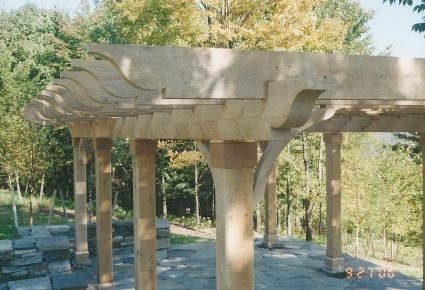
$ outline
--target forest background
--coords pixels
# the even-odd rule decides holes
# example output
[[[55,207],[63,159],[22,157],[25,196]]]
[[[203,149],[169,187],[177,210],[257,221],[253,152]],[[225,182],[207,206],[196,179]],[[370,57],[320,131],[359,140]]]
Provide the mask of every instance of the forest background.
[[[21,197],[30,199],[31,212],[33,201],[50,197],[55,190],[63,192],[69,207],[73,208],[73,167],[71,138],[67,127],[43,127],[29,123],[19,114],[25,104],[70,65],[70,59],[89,58],[85,49],[86,43],[118,43],[207,47],[335,53],[368,55],[373,51],[373,40],[369,34],[368,23],[372,16],[371,12],[363,10],[356,0],[251,0],[160,0],[156,1],[110,0],[97,1],[93,9],[83,0],[77,12],[71,15],[64,11],[39,9],[33,5],[26,5],[16,10],[0,12],[0,188],[16,190],[19,204]],[[422,188],[420,148],[415,134],[397,133],[389,146],[369,133],[344,134],[342,170],[343,234],[345,250],[358,256],[373,256],[419,266],[421,259]],[[277,161],[278,225],[281,234],[300,236],[323,243],[326,231],[325,222],[326,218],[324,145],[322,133],[302,134],[289,143]],[[205,162],[193,142],[177,140],[159,140],[156,170],[157,214],[192,227],[214,227],[214,189],[211,175]],[[113,149],[113,171],[114,217],[123,219],[132,217],[132,168],[128,139],[115,139]],[[95,213],[94,162],[93,157],[88,164],[88,196],[89,210]],[[254,214],[255,232],[263,232],[264,204],[259,204]],[[390,54],[390,49],[381,53]]]

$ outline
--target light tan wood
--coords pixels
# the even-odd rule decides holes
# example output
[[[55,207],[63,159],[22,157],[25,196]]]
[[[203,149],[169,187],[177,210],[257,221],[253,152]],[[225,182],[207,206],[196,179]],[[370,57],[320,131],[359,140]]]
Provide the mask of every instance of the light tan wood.
[[[422,177],[423,187],[422,208],[422,216],[423,220],[422,227],[422,231],[423,251],[423,277],[425,277],[425,134],[423,130],[420,134],[419,132],[419,134],[422,153]],[[425,278],[422,283],[422,289],[425,289]]]
[[[210,141],[211,166],[215,168],[233,169],[240,168],[254,168],[257,162],[257,152],[256,150],[257,146],[256,142],[227,141]]]
[[[302,131],[315,109],[334,110],[337,115],[360,118],[364,115],[375,117],[397,115],[402,116],[424,114],[425,60],[382,57],[350,56],[321,54],[251,51],[239,51],[222,49],[155,47],[120,45],[91,45],[88,51],[103,56],[106,60],[73,61],[73,66],[81,71],[63,72],[61,80],[55,80],[52,86],[47,86],[47,91],[51,91],[62,98],[40,98],[28,105],[29,109],[24,111],[32,121],[41,123],[64,124],[98,122],[107,119],[119,119],[110,137],[120,137],[158,139],[162,138],[220,140],[283,140],[291,138],[291,130]],[[154,122],[146,123],[140,122],[136,116],[152,113]],[[315,131],[327,130],[333,123],[314,126]],[[378,120],[371,125],[371,130],[385,129]],[[344,122],[351,131],[363,130],[363,127],[349,125],[353,122]]]
[[[156,264],[156,217],[155,174],[155,165],[157,149],[155,140],[143,140],[137,139],[132,142],[134,181],[133,201],[134,213],[134,255],[135,277],[135,285],[136,289],[151,290],[157,289]]]
[[[276,184],[276,169],[274,165],[270,172],[268,179],[267,186],[265,194],[265,230],[264,234],[263,245],[269,248],[273,248],[277,246],[279,241],[278,242],[277,227],[277,207]]]
[[[337,132],[418,132],[425,131],[425,114],[393,114],[373,116],[363,115],[356,115],[349,114],[345,115],[336,115],[330,119],[318,123],[305,130],[308,132],[330,132],[328,133]]]
[[[200,148],[209,161],[215,182],[220,188],[220,197],[217,201],[217,266],[220,289],[252,289],[252,245],[247,242],[252,221],[245,218],[252,213],[252,205],[256,205],[263,198],[270,172],[284,146],[300,132],[328,132],[327,145],[329,176],[340,182],[340,145],[337,132],[372,131],[425,131],[425,59],[255,51],[244,51],[210,48],[185,48],[95,44],[88,47],[90,53],[100,55],[104,60],[73,61],[75,71],[65,72],[25,107],[23,113],[30,121],[43,124],[67,124],[74,138],[95,137],[100,145],[97,149],[101,161],[97,162],[98,192],[108,191],[105,196],[98,194],[99,205],[110,198],[110,188],[104,183],[111,177],[99,170],[110,165],[110,152],[104,148],[111,140],[106,138],[223,140],[227,142],[213,142]],[[328,182],[328,216],[333,219],[329,226],[326,264],[330,271],[340,271],[343,263],[340,256],[340,189]],[[247,184],[252,181],[252,169],[255,165],[253,146],[245,140],[270,141],[255,169],[254,189]],[[111,253],[107,250],[105,265],[101,264],[99,279],[112,280]],[[102,219],[101,235],[108,236],[110,201],[109,208],[99,206],[99,215],[109,216]],[[236,249],[235,240],[249,256],[240,257],[227,251]],[[242,259],[244,274],[239,273],[239,266],[233,259]],[[106,239],[97,247],[109,248],[110,239]],[[241,223],[237,228],[235,220]]]
[[[107,138],[94,138],[95,158],[96,182],[96,232],[97,266],[97,276],[99,284],[109,287],[113,281],[112,230],[112,203],[111,180],[111,158],[112,140]]]
[[[280,135],[277,141],[269,141],[265,146],[258,164],[255,169],[254,180],[254,195],[253,202],[255,207],[260,201],[263,200],[270,172],[276,161],[279,155],[287,144],[297,135],[307,129],[314,124],[332,117],[335,111],[322,108],[320,109],[314,109],[309,119],[304,126],[281,132],[273,132]]]
[[[89,111],[100,110],[102,106],[102,103],[98,102],[91,97],[88,93],[79,83],[74,80],[68,79],[55,79],[52,86],[47,87],[48,90],[56,92],[61,94],[68,103],[75,108],[82,111]]]
[[[252,217],[253,211],[252,200],[253,178],[253,168],[256,162],[256,143],[242,142],[233,143],[229,142],[211,142],[210,146],[211,158],[211,163],[214,170],[214,180],[216,188],[216,206],[217,252],[216,256],[217,280],[217,289],[223,290],[234,289],[254,289],[253,274],[253,265],[254,261],[253,252],[253,224]],[[244,166],[241,165],[241,157],[243,154],[248,160],[243,161]],[[227,154],[231,152],[235,154]]]
[[[268,81],[282,80],[292,77],[306,74],[327,77],[322,82],[327,83],[329,78],[335,78],[335,88],[322,95],[320,99],[423,99],[425,67],[425,60],[421,59],[363,56],[354,56],[330,54],[251,51],[246,51],[210,48],[189,48],[159,47],[135,45],[113,45],[89,44],[88,49],[89,53],[97,54],[112,62],[129,82],[140,88],[147,89],[166,89],[165,98],[181,98],[197,96],[199,98],[267,98],[265,86]]]
[[[109,61],[93,60],[72,60],[71,64],[73,68],[79,69],[90,74],[98,83],[103,89],[106,92],[113,97],[119,98],[123,100],[132,98],[136,98],[136,104],[143,104],[168,105],[178,105],[213,104],[223,104],[224,100],[213,99],[205,100],[177,99],[162,99],[163,90],[146,90],[140,89],[127,82],[119,70],[114,67]],[[64,75],[60,77],[66,77]]]
[[[326,133],[324,137],[326,152],[326,227],[327,231],[326,238],[327,241],[326,246],[325,269],[332,273],[341,272],[345,271],[343,258],[341,256],[342,251],[341,248],[341,153],[342,139],[343,137],[341,133]]]
[[[87,157],[85,140],[81,138],[72,138],[73,145],[74,167],[74,191],[75,213],[75,256],[77,264],[89,264],[90,262],[87,237],[87,180],[86,173]]]

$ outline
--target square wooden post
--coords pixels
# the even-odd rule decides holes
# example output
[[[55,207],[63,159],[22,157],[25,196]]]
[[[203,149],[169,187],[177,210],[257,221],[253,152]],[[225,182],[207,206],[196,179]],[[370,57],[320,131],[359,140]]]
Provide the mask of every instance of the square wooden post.
[[[243,289],[245,290],[254,289],[254,277],[253,220],[253,174],[257,161],[257,147],[256,142],[216,142],[212,141],[210,146],[211,158],[211,165],[214,171],[214,179],[216,190],[216,210],[217,248],[216,259],[217,281],[217,289],[223,290],[236,289]]]
[[[423,216],[422,229],[423,249],[423,278],[422,289],[425,290],[425,133],[419,133],[422,153],[422,175],[423,187],[422,208],[422,218]]]
[[[87,182],[86,173],[87,157],[85,140],[82,138],[72,138],[73,148],[74,172],[74,193],[75,213],[75,217],[74,221],[75,225],[75,253],[76,263],[81,265],[90,264],[89,252],[88,252],[87,229]]]
[[[135,289],[142,290],[153,290],[157,289],[156,263],[156,207],[155,184],[155,165],[157,149],[157,142],[153,140],[143,140],[137,139],[132,142],[133,164],[133,204],[134,210],[133,214],[134,220],[134,258],[135,280]]]
[[[326,200],[327,210],[326,223],[327,233],[326,237],[327,241],[326,247],[325,270],[331,273],[335,273],[344,272],[344,261],[340,254],[342,253],[341,246],[341,148],[343,136],[341,133],[326,133],[324,136],[326,151]]]
[[[95,154],[96,186],[96,235],[97,257],[97,274],[99,286],[99,289],[113,289],[113,265],[112,242],[112,203],[111,180],[111,159],[112,139],[106,138],[97,138],[94,140]]]

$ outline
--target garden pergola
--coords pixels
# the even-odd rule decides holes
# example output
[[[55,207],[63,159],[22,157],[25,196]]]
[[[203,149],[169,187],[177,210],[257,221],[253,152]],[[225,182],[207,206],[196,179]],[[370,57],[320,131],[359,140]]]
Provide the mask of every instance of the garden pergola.
[[[271,247],[277,242],[274,162],[287,143],[301,132],[321,132],[325,133],[326,159],[327,245],[324,267],[329,272],[345,271],[341,250],[341,132],[420,132],[421,143],[425,149],[425,59],[339,55],[333,54],[244,51],[210,48],[183,48],[130,45],[94,45],[88,45],[88,52],[103,60],[73,60],[71,71],[66,71],[27,105],[22,112],[30,121],[46,125],[67,125],[71,131],[74,149],[76,248],[77,263],[87,263],[86,154],[84,144],[84,138],[93,138],[95,151],[97,219],[98,282],[101,288],[113,288],[111,219],[111,151],[113,138],[123,137],[131,140],[134,175],[134,241],[136,289],[156,289],[155,184],[154,171],[157,139],[193,139],[209,164],[216,188],[217,244],[217,289],[253,289],[253,250],[252,217],[253,207],[266,196],[266,208],[267,214],[265,243]],[[262,146],[262,157],[257,161],[257,142]]]

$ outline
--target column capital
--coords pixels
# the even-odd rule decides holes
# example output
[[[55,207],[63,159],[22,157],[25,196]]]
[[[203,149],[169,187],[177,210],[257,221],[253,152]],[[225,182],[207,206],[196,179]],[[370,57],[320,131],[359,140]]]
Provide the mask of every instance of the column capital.
[[[105,150],[110,151],[112,148],[112,139],[110,138],[94,138],[94,146],[96,150]]]
[[[130,141],[130,148],[133,155],[156,155],[157,153],[157,140],[147,139],[135,139]]]
[[[231,169],[254,168],[257,163],[257,142],[253,141],[211,141],[210,144],[211,162],[211,166],[216,168]]]
[[[343,134],[341,133],[324,133],[324,142],[328,144],[332,144],[339,145],[342,143],[343,138]]]
[[[73,147],[79,147],[80,145],[80,143],[83,138],[81,137],[73,137],[71,138],[72,140]]]

